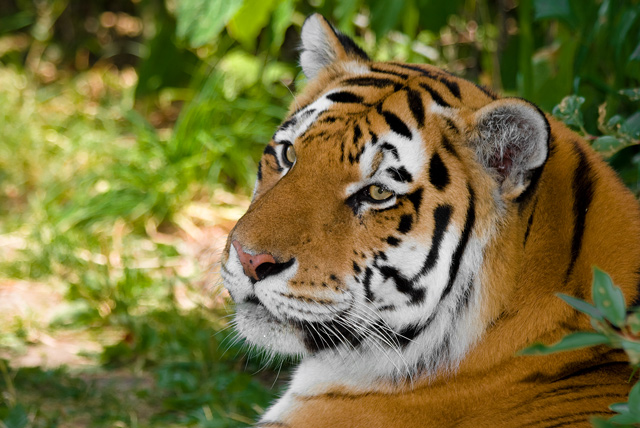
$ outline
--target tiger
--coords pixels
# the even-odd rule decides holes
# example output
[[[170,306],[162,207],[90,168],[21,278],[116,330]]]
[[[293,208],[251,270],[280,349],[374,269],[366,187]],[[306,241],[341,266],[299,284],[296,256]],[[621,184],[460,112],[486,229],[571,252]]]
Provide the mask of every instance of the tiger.
[[[590,417],[611,415],[608,404],[627,400],[631,370],[624,353],[601,346],[545,356],[519,356],[518,351],[536,342],[551,344],[570,332],[590,329],[589,318],[558,299],[557,292],[589,300],[593,265],[609,272],[629,303],[639,304],[640,250],[640,211],[636,199],[614,172],[580,135],[524,99],[499,96],[491,90],[431,65],[373,61],[353,40],[335,29],[323,16],[315,14],[306,19],[301,29],[300,66],[308,81],[262,154],[250,206],[229,234],[221,259],[221,278],[235,305],[234,326],[247,344],[269,354],[300,358],[285,391],[259,418],[256,425],[264,428],[407,427],[540,427],[589,426]]]

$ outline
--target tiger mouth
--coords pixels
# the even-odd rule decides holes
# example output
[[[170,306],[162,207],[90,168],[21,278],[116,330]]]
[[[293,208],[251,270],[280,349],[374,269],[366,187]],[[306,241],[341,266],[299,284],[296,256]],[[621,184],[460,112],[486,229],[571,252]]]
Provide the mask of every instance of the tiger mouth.
[[[253,294],[246,297],[243,302],[254,305],[262,310],[263,313],[268,317],[268,321],[276,323],[286,327],[293,328],[304,345],[309,352],[314,353],[325,350],[334,349],[342,345],[354,348],[358,347],[366,338],[366,334],[362,331],[349,327],[349,324],[345,322],[347,314],[352,306],[341,312],[336,314],[332,320],[324,321],[311,321],[296,319],[288,317],[281,319],[275,316],[260,300],[256,295]]]

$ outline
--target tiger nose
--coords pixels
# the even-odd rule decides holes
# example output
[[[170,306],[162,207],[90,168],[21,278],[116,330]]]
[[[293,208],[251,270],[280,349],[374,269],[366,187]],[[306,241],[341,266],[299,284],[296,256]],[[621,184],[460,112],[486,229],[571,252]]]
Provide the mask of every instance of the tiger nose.
[[[274,258],[274,257],[269,254],[264,253],[264,254],[251,255],[243,251],[241,244],[236,239],[232,243],[237,252],[244,271],[245,275],[256,281],[262,280],[271,274],[277,272],[275,268],[279,265]]]

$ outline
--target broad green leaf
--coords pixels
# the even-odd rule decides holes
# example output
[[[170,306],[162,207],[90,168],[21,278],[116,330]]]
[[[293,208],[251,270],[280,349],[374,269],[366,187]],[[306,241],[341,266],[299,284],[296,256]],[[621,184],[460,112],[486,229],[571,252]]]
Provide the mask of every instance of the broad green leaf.
[[[630,88],[628,89],[623,89],[619,91],[619,93],[626,96],[632,101],[636,101],[640,100],[640,88]],[[638,49],[640,49],[640,45],[639,44]],[[640,51],[639,54],[640,56]]]
[[[227,27],[230,35],[235,39],[242,43],[246,47],[253,49],[257,38],[261,31],[269,22],[272,13],[280,0],[244,0],[242,6],[233,17],[230,21]]]
[[[234,15],[243,4],[243,0],[181,0],[177,2],[176,16],[177,20],[177,27],[176,32],[179,38],[187,40],[192,47],[199,47],[214,40],[223,29],[227,23]]]
[[[626,121],[622,124],[619,130],[620,133],[625,134],[634,139],[640,137],[640,112],[636,112],[629,117],[628,117]]]
[[[558,292],[557,296],[563,300],[568,304],[577,310],[584,313],[597,320],[602,321],[604,320],[603,314],[595,307],[589,303],[579,299]]]
[[[628,145],[625,142],[615,137],[608,135],[598,137],[598,138],[591,143],[592,147],[601,154],[605,157],[610,157]]]
[[[585,100],[585,98],[573,95],[563,98],[562,102],[554,107],[552,112],[554,116],[561,120],[568,125],[573,126],[580,127],[584,126],[583,118],[580,109]]]
[[[631,389],[628,400],[628,408],[630,413],[640,417],[640,381]]]
[[[624,323],[626,315],[626,308],[624,298],[620,289],[614,285],[609,275],[597,267],[593,267],[593,278],[592,293],[595,305],[598,310],[603,313],[606,319],[616,326],[621,327]]]
[[[557,352],[572,350],[609,343],[609,339],[603,334],[592,332],[576,332],[563,337],[559,342],[548,346],[540,343],[536,343],[520,351],[518,355],[545,355]]]
[[[609,406],[610,409],[618,413],[628,413],[629,411],[629,403],[625,402],[621,403],[614,403],[610,405]]]
[[[609,421],[618,424],[636,424],[640,423],[640,417],[630,413],[623,413],[625,414],[620,414],[616,415],[609,419]]]

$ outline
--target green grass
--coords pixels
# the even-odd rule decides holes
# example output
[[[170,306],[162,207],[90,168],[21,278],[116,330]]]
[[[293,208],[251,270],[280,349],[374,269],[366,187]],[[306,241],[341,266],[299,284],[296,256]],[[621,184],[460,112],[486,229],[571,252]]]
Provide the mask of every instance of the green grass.
[[[171,122],[156,130],[134,108],[135,72],[95,69],[46,86],[36,84],[23,70],[0,66],[0,120],[4,136],[0,149],[0,242],[0,287],[10,291],[17,281],[26,285],[25,303],[30,300],[29,284],[44,284],[52,295],[53,315],[45,303],[30,314],[3,315],[0,325],[0,354],[7,358],[0,363],[0,425],[8,428],[98,426],[154,427],[175,426],[218,427],[246,426],[257,417],[280,389],[286,368],[277,383],[275,372],[258,359],[246,360],[245,352],[226,328],[229,314],[216,281],[215,255],[197,256],[222,243],[226,232],[246,206],[246,198],[221,192],[219,181],[231,188],[246,187],[256,158],[283,110],[277,107],[265,108],[267,97],[225,99],[217,76],[205,80],[201,95],[188,105],[173,132]],[[103,350],[84,355],[89,364],[52,369],[45,366],[25,368],[13,363],[51,338],[88,336]]]

